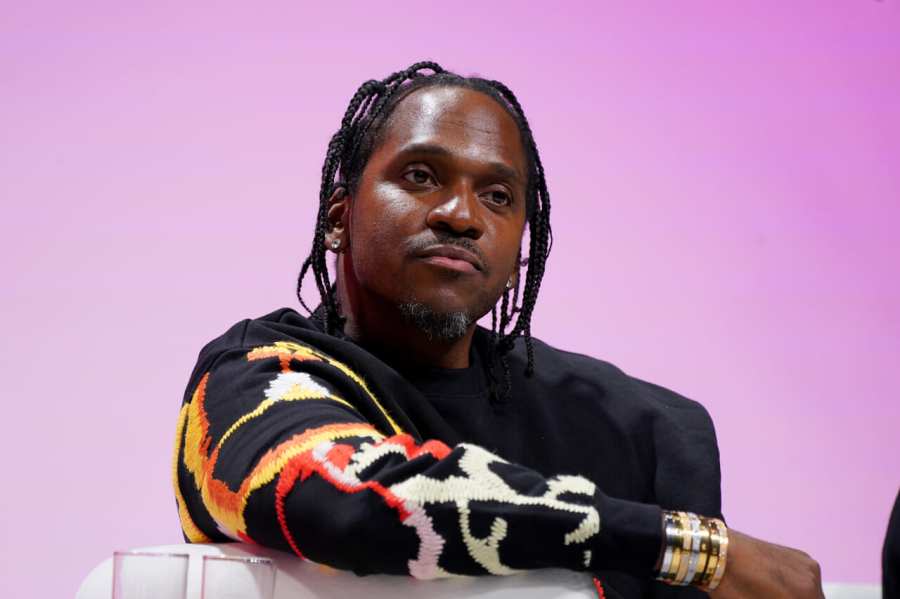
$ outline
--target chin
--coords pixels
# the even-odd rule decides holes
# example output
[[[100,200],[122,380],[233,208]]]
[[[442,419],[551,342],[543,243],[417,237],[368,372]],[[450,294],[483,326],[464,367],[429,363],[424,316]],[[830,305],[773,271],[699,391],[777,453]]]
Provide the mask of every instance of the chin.
[[[467,310],[439,310],[426,303],[414,301],[401,302],[398,307],[400,313],[405,321],[426,334],[429,339],[439,341],[454,341],[463,337],[467,332],[469,328],[475,321]]]

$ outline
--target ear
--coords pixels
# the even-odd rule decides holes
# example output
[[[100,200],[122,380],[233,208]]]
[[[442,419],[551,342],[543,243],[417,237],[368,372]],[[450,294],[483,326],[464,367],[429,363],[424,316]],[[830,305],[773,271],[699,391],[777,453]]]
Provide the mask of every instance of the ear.
[[[519,272],[517,267],[511,274],[507,281],[506,288],[507,290],[515,288],[518,281]]]
[[[528,265],[528,259],[521,259],[521,249],[517,256],[515,266],[507,281],[506,289],[513,289],[517,284],[519,279],[520,273],[520,268]]]
[[[327,250],[331,250],[339,253],[348,248],[350,243],[349,234],[350,204],[351,199],[345,187],[339,185],[334,191],[328,201],[329,205],[327,216],[330,228],[325,237],[324,242]]]

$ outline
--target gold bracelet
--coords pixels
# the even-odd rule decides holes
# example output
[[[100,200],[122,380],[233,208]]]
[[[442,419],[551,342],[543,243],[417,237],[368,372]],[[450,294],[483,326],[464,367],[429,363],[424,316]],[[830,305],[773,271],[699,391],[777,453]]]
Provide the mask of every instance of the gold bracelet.
[[[657,579],[671,585],[687,585],[685,578],[693,552],[692,553],[693,540],[688,531],[691,530],[690,516],[683,512],[663,512],[664,540],[665,548],[657,575]]]
[[[702,517],[692,513],[680,511],[664,511],[662,522],[664,544],[657,565],[657,579],[670,585],[682,586],[691,585],[710,591],[716,588],[720,583],[725,571],[728,542],[727,528],[721,520]]]
[[[669,513],[664,513],[665,539],[664,538],[665,548],[664,558],[659,571],[659,579],[669,582],[674,580],[677,563],[673,568],[673,563],[675,555],[675,547],[681,546],[680,533],[677,522],[673,515]]]
[[[682,550],[682,558],[677,572],[676,573],[674,583],[678,585],[684,585],[688,584],[686,578],[691,558],[693,554],[691,552]]]
[[[727,529],[722,520],[714,519],[713,522],[717,529],[717,534],[720,540],[719,558],[715,570],[714,574],[707,588],[711,591],[716,589],[720,583],[724,575],[727,561],[728,541],[728,534]]]
[[[697,570],[694,576],[693,580],[689,581],[691,585],[698,586],[703,577],[710,558],[709,551],[701,551],[700,557],[698,563]],[[706,546],[708,547],[708,541]]]
[[[693,579],[689,583],[696,586],[702,579],[707,567],[710,557],[710,549],[711,545],[710,534],[710,529],[705,520],[701,520],[700,535],[700,555]]]
[[[714,574],[719,558],[719,539],[711,529],[710,532],[710,547],[708,553],[708,559],[706,567],[699,579],[694,583],[701,588],[705,588],[711,580]]]
[[[673,584],[677,584],[677,572],[680,567],[681,562],[683,558],[683,552],[679,545],[672,548],[673,554],[672,564],[668,573],[666,582]]]

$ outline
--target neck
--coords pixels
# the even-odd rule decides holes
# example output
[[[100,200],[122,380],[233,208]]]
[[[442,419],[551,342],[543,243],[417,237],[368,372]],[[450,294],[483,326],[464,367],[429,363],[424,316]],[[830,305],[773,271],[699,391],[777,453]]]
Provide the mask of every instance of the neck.
[[[392,363],[416,364],[451,369],[468,368],[470,351],[476,325],[469,325],[461,337],[451,340],[435,339],[404,317],[399,307],[360,289],[358,285],[346,283],[347,278],[353,276],[342,268],[343,255],[338,265],[337,293],[342,315],[346,319],[344,333],[366,349]]]

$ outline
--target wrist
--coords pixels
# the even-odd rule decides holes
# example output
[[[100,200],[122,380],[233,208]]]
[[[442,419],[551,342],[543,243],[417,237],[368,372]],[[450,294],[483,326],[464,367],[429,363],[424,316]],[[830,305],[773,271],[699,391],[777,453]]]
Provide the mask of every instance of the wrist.
[[[711,592],[717,587],[725,571],[727,561],[728,535],[727,527],[721,520],[699,516],[693,513],[664,511],[662,515],[662,545],[656,569],[656,579],[674,586],[694,586]]]

